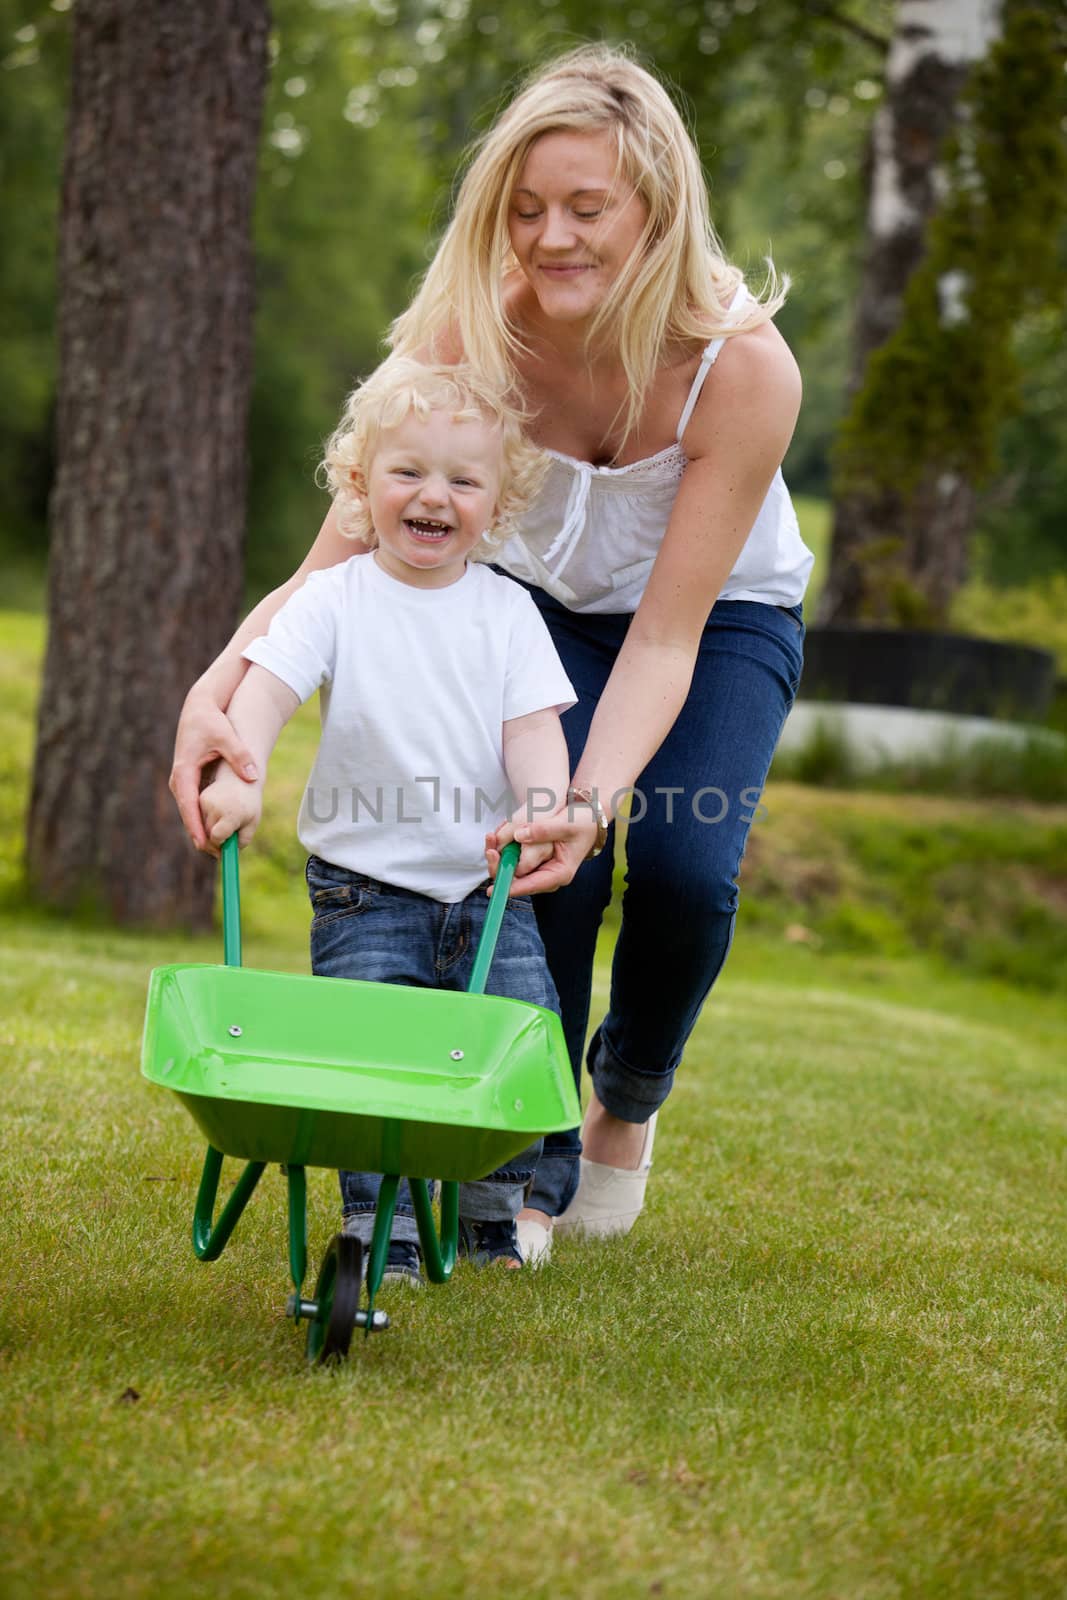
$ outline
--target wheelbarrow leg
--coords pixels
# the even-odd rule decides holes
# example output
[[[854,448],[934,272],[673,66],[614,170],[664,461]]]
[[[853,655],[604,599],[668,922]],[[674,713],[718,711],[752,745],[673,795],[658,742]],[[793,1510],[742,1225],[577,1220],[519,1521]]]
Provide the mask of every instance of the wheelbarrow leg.
[[[400,1180],[399,1175],[387,1175],[382,1178],[377,1201],[375,1223],[370,1248],[370,1254],[367,1272],[368,1300],[366,1330],[368,1334],[372,1324],[375,1299],[384,1275]]]
[[[453,1181],[444,1181],[441,1186],[441,1228],[439,1237],[434,1223],[428,1182],[424,1179],[408,1179],[412,1196],[427,1275],[433,1283],[443,1283],[448,1281],[455,1265],[458,1251],[458,1204],[459,1184]]]
[[[289,1256],[291,1278],[296,1298],[300,1297],[307,1269],[307,1229],[306,1174],[304,1167],[288,1165],[286,1169],[288,1188]]]
[[[213,1261],[221,1254],[265,1167],[263,1162],[249,1162],[235,1185],[217,1222],[213,1227],[213,1213],[224,1156],[221,1152],[209,1145],[207,1151],[194,1210],[193,1243],[196,1256],[203,1261]]]

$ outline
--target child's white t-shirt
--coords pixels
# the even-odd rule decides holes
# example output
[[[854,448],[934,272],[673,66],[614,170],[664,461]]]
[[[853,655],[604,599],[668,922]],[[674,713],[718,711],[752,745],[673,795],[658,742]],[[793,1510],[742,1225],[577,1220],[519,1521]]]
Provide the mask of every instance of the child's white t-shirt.
[[[526,590],[482,565],[469,564],[460,580],[439,590],[413,587],[390,577],[369,553],[313,574],[275,615],[267,635],[250,642],[243,656],[267,668],[304,701],[321,688],[322,737],[300,810],[298,834],[308,852],[385,883],[417,891],[445,903],[458,902],[485,880],[484,835],[514,809],[503,761],[503,722],[546,708],[567,709],[577,699],[540,614]],[[534,806],[550,812],[555,804],[534,796]]]

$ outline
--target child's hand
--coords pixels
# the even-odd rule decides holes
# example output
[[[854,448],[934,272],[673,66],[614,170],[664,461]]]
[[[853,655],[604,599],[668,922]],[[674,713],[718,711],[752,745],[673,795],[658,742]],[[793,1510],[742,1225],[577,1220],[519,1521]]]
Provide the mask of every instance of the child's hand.
[[[519,860],[516,866],[515,875],[516,879],[523,877],[532,872],[539,866],[552,859],[555,852],[555,845],[549,842],[543,843],[529,842],[521,846]]]
[[[519,860],[516,866],[515,875],[509,890],[509,898],[530,892],[521,880],[553,857],[555,850],[554,842],[540,843],[527,843],[521,846]],[[514,834],[513,824],[509,821],[501,824],[495,832],[486,835],[486,857],[490,878],[495,881],[500,862],[501,854],[506,844],[512,841]]]
[[[219,774],[200,794],[200,804],[210,852],[218,857],[222,844],[237,831],[240,847],[244,848],[254,835],[261,819],[263,792],[262,782],[251,782],[237,778],[228,766],[220,763]]]
[[[496,876],[501,850],[517,836],[521,847],[520,862],[509,892],[510,896],[553,892],[571,882],[582,863],[588,859],[598,833],[597,818],[593,810],[585,805],[564,808],[549,817],[539,817],[533,824],[524,820],[503,822],[494,832],[486,836],[486,856],[491,878]],[[534,832],[542,835],[542,839],[533,839]]]

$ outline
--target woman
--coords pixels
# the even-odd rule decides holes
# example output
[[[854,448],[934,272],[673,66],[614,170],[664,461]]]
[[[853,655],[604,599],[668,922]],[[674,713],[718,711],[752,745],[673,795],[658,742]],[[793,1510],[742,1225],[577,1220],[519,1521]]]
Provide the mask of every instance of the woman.
[[[597,930],[611,893],[611,849],[599,851],[625,793],[637,789],[627,834],[627,875],[609,1008],[587,1052],[593,1086],[582,1132],[548,1141],[522,1221],[526,1256],[544,1258],[555,1219],[597,1232],[625,1232],[642,1207],[655,1113],[668,1095],[683,1048],[729,949],[737,903],[736,876],[776,741],[800,679],[802,631],[800,604],[811,565],[779,471],[801,401],[798,368],[770,320],[786,294],[773,275],[763,304],[746,292],[740,271],[727,263],[711,226],[699,157],[670,98],[651,75],[618,50],[590,45],[535,74],[483,140],[463,180],[453,220],[413,304],[392,330],[397,351],[468,360],[517,395],[532,435],[553,458],[546,487],[498,564],[533,591],[581,701],[564,720],[574,775],[567,803],[525,830],[533,840],[554,842],[554,856],[517,886],[534,894],[576,1074],[580,1075]],[[186,699],[171,783],[191,837],[205,845],[196,798],[200,767],[219,754],[239,771],[251,761],[222,714],[244,669],[239,652],[308,573],[352,554],[331,511],[299,572],[258,606]]]

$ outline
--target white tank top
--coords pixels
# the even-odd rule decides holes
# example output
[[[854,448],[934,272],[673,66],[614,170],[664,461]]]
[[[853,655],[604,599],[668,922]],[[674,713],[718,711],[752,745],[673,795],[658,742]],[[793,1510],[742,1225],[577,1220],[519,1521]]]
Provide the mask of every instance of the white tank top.
[[[520,530],[495,557],[496,564],[520,580],[541,589],[575,612],[633,612],[638,606],[661,543],[688,460],[680,443],[704,384],[725,340],[720,336],[706,347],[678,424],[675,443],[651,457],[619,467],[597,466],[549,449],[550,468],[544,486],[522,520]],[[779,469],[719,598],[792,606],[802,601],[814,558],[801,539],[793,505]],[[741,284],[730,306],[732,312],[747,292]]]

